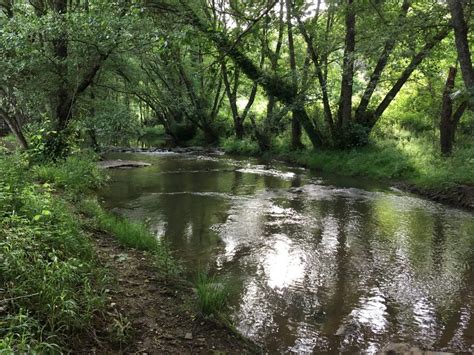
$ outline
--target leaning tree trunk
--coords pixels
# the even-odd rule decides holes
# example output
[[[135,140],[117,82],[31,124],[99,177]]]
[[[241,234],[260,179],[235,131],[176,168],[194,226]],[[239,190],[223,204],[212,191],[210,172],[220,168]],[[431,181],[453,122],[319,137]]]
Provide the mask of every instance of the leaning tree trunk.
[[[458,54],[458,59],[460,64],[462,76],[467,90],[470,95],[474,95],[474,70],[469,47],[468,36],[468,26],[464,17],[464,12],[461,0],[448,0],[448,4],[450,9],[455,37],[455,41]]]
[[[453,114],[453,101],[451,97],[451,94],[454,88],[456,72],[457,72],[456,67],[451,67],[449,70],[448,76],[443,94],[442,106],[440,118],[440,145],[442,154],[447,156],[451,154],[455,140],[455,135],[458,124],[467,106],[467,101],[463,100],[455,112]]]
[[[26,139],[21,129],[21,125],[19,121],[14,117],[12,117],[7,113],[0,108],[0,118],[4,120],[12,133],[15,137],[17,141],[22,149],[28,149],[28,144]]]
[[[277,75],[270,75],[259,67],[247,56],[236,47],[224,33],[215,30],[210,27],[182,0],[180,2],[184,9],[187,21],[206,35],[218,48],[222,52],[229,56],[248,78],[262,86],[268,94],[274,96],[287,105],[298,105],[298,97],[293,96],[293,86],[289,84],[281,77]],[[303,106],[296,109],[301,124],[308,136],[314,148],[322,147],[323,142],[323,138],[320,131],[316,125],[309,117]]]

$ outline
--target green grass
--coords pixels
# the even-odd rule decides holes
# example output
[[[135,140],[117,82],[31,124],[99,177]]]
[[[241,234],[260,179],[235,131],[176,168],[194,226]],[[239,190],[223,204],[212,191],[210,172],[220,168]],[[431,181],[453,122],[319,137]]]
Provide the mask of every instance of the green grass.
[[[196,284],[196,288],[198,299],[198,303],[199,311],[205,316],[222,317],[224,311],[228,304],[229,294],[227,285],[216,277],[209,276],[204,273],[199,273]]]
[[[222,141],[221,144],[222,147],[226,153],[240,155],[255,156],[261,153],[257,143],[248,138],[246,138],[239,140],[234,137],[230,137]]]
[[[34,179],[41,183],[50,183],[61,189],[73,198],[78,198],[87,192],[90,192],[104,184],[106,180],[106,176],[102,170],[98,168],[96,164],[97,158],[95,154],[89,152],[70,156],[66,160],[57,162],[52,162],[45,164],[37,164],[30,168]]]
[[[393,180],[411,183],[421,187],[436,189],[441,189],[461,184],[474,184],[474,146],[469,137],[459,137],[455,150],[451,157],[444,157],[440,154],[436,139],[428,136],[415,136],[404,130],[399,130],[395,136],[372,139],[369,145],[348,150],[336,150],[324,149],[317,151],[308,149],[300,151],[292,151],[284,144],[277,140],[272,150],[263,154],[268,157],[277,157],[314,169],[346,176],[356,176],[367,177],[384,180]],[[254,149],[252,142],[231,140],[226,140],[222,146],[227,153],[251,156],[261,155],[261,153]]]
[[[61,353],[71,351],[76,341],[94,329],[97,316],[104,312],[106,279],[105,270],[95,263],[95,253],[84,227],[91,224],[116,237],[120,243],[126,246],[149,252],[162,276],[174,275],[180,271],[179,266],[171,256],[169,249],[152,234],[144,224],[132,222],[103,210],[94,198],[86,195],[105,182],[105,175],[97,167],[92,156],[88,154],[74,155],[62,162],[31,165],[27,154],[15,153],[0,157],[0,257],[0,353]],[[113,336],[125,342],[126,318],[121,318],[111,326]]]
[[[171,255],[168,247],[149,231],[148,227],[143,223],[131,221],[119,216],[106,211],[100,206],[96,199],[91,198],[82,201],[77,208],[83,213],[99,228],[114,236],[122,245],[144,251],[150,252],[155,258],[155,263],[167,276],[179,273],[180,269],[178,264]]]
[[[48,184],[37,184],[31,178],[27,163],[23,157],[17,154],[0,158],[0,231],[0,296],[2,309],[0,323],[0,352],[13,353],[48,353],[68,350],[73,345],[75,337],[85,333],[91,328],[95,315],[101,312],[105,299],[103,295],[104,275],[99,267],[95,264],[92,246],[87,236],[82,232],[76,215],[72,207],[58,195],[54,187]]]

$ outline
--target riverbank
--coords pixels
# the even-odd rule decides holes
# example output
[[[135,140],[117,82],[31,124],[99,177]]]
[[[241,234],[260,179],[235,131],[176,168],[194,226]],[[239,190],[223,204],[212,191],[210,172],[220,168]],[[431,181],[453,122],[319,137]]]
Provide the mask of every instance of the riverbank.
[[[241,337],[227,325],[202,316],[197,309],[197,297],[191,285],[180,278],[177,266],[168,250],[143,225],[130,222],[105,212],[90,196],[95,188],[105,183],[106,177],[91,156],[76,155],[59,164],[36,165],[29,162],[25,155],[12,154],[0,156],[0,227],[2,231],[0,242],[0,280],[3,285],[0,290],[0,352],[45,352],[49,353],[80,352],[95,353],[142,352],[196,353],[209,351],[255,353],[259,348]]]
[[[254,142],[247,140],[226,140],[222,145],[224,151],[228,154],[261,157],[267,160],[276,159],[317,171],[345,176],[369,178],[387,182],[405,191],[414,193],[435,201],[446,203],[458,207],[474,209],[474,145],[468,141],[461,144],[451,157],[443,157],[437,150],[430,141],[423,138],[397,139],[392,138],[382,142],[373,141],[370,145],[342,151],[338,150],[322,150],[317,152],[309,150],[292,151],[284,144],[277,145],[271,150],[262,154]]]

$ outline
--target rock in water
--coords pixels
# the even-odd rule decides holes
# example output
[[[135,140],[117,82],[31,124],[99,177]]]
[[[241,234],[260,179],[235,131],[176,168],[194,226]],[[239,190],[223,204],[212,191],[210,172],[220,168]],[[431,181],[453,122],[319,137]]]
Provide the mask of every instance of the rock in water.
[[[97,163],[99,167],[104,169],[119,168],[125,168],[144,167],[152,165],[149,163],[139,161],[123,160],[104,160],[106,161],[101,161]]]

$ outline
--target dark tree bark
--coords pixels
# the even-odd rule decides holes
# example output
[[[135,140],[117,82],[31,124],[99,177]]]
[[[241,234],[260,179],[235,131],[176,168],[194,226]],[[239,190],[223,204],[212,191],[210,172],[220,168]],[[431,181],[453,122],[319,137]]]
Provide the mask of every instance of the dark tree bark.
[[[184,13],[190,23],[206,35],[218,48],[222,52],[231,58],[234,62],[249,78],[263,87],[267,93],[276,97],[285,104],[289,106],[298,105],[298,98],[293,95],[293,86],[276,75],[270,75],[260,68],[234,45],[224,33],[212,29],[187,6],[184,1],[180,1],[184,8]],[[303,107],[297,108],[299,120],[306,132],[314,148],[322,146],[323,141],[321,133],[314,124]]]
[[[286,0],[286,14],[287,32],[289,52],[289,57],[291,73],[293,92],[293,96],[297,97],[298,91],[298,86],[296,69],[296,60],[294,43],[293,34],[293,26],[291,22],[292,16],[293,11],[292,0]],[[299,121],[297,113],[292,109],[291,132],[291,148],[294,150],[302,149],[304,147],[301,141],[301,136],[302,132],[301,125]]]
[[[222,74],[224,82],[224,86],[233,118],[235,134],[238,139],[243,139],[243,125],[241,124],[241,120],[239,114],[237,104],[237,96],[236,90],[232,90],[230,81],[228,75],[227,71],[227,67],[224,60],[222,62]],[[238,80],[238,75],[234,75],[234,85]],[[237,71],[237,69],[234,70]]]
[[[445,155],[451,154],[454,137],[454,131],[452,121],[452,117],[453,103],[450,95],[452,92],[455,84],[456,68],[452,66],[449,71],[443,94],[441,114],[440,121],[440,140],[441,152]]]
[[[329,96],[327,88],[327,77],[324,73],[321,65],[321,61],[318,53],[316,49],[313,44],[313,40],[308,33],[304,25],[298,17],[297,18],[299,25],[299,29],[308,47],[310,53],[311,59],[315,67],[316,73],[321,90],[322,94],[322,98],[325,120],[330,130],[332,138],[333,136],[334,138],[335,130],[332,112],[330,104]]]
[[[66,127],[71,113],[71,108],[69,104],[69,95],[67,85],[68,80],[67,75],[67,67],[68,47],[66,30],[64,27],[53,43],[55,56],[59,62],[58,65],[58,72],[60,73],[59,84],[56,95],[58,101],[56,107],[57,130],[60,134]],[[54,11],[63,17],[67,12],[67,0],[54,0],[53,5]]]
[[[355,118],[358,123],[366,125],[366,112],[373,94],[379,82],[381,76],[388,62],[389,57],[394,49],[396,42],[396,37],[390,37],[385,43],[382,52],[372,73],[355,114]],[[396,24],[397,28],[399,26],[404,18],[406,18],[407,13],[410,6],[410,0],[404,0],[398,20]]]
[[[421,50],[415,55],[392,87],[377,107],[374,112],[367,120],[367,125],[369,128],[373,128],[378,120],[399,92],[403,86],[408,80],[413,72],[417,67],[428,55],[433,48],[447,36],[449,32],[449,28],[445,28],[438,32],[434,37],[427,41]]]
[[[226,94],[228,98],[229,104],[231,108],[231,112],[233,117],[234,127],[236,138],[241,139],[244,137],[244,122],[255,100],[256,95],[258,86],[255,82],[253,85],[246,105],[241,115],[240,114],[237,105],[237,93],[239,85],[239,76],[238,74],[240,70],[238,68],[234,68],[234,82],[233,89],[227,72],[227,67],[224,60],[222,62],[222,75],[224,83]]]
[[[355,29],[356,21],[354,0],[347,0],[347,6],[345,18],[346,33],[345,38],[345,43],[343,65],[343,70],[341,84],[341,90],[338,114],[338,129],[339,133],[351,121],[353,86],[354,66],[355,42]]]
[[[441,114],[440,117],[440,145],[442,154],[446,155],[450,155],[452,152],[453,145],[455,141],[455,134],[458,123],[467,106],[467,102],[464,100],[453,114],[453,102],[451,95],[454,88],[456,72],[457,72],[456,67],[450,67],[443,94]]]
[[[10,115],[4,110],[0,107],[0,118],[4,120],[7,124],[10,130],[15,137],[19,144],[22,149],[28,149],[28,144],[26,139],[22,132],[20,119],[19,121],[18,117],[14,117]]]
[[[448,0],[448,3],[451,14],[453,29],[454,27],[455,40],[462,76],[467,90],[470,95],[474,95],[474,73],[468,39],[468,26],[464,17],[464,12],[461,0]]]

